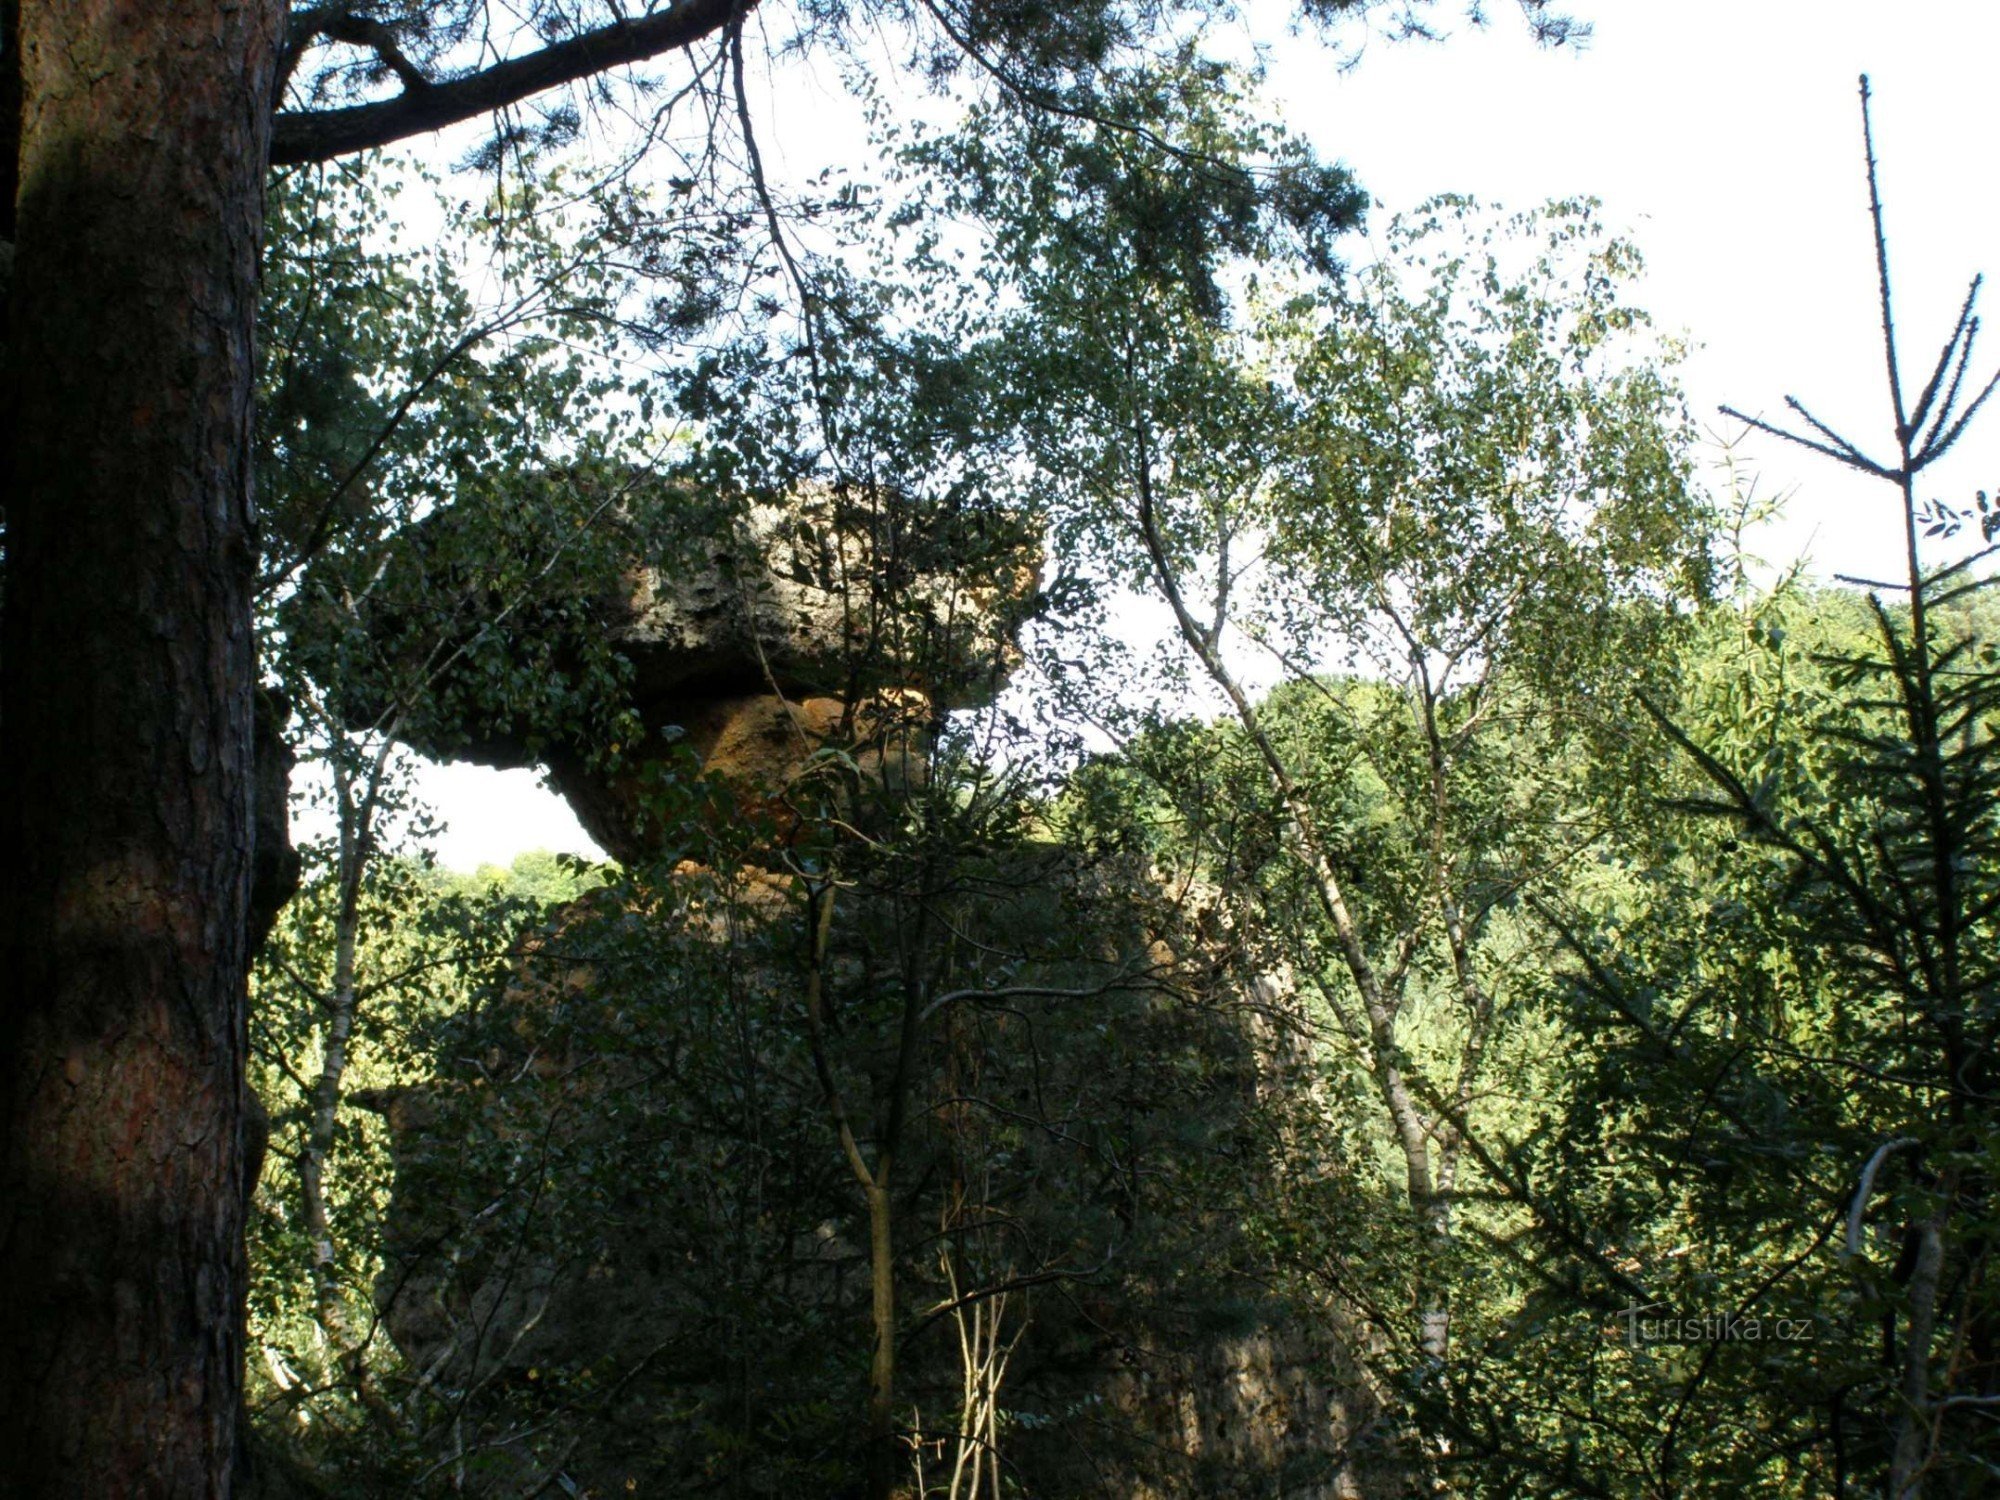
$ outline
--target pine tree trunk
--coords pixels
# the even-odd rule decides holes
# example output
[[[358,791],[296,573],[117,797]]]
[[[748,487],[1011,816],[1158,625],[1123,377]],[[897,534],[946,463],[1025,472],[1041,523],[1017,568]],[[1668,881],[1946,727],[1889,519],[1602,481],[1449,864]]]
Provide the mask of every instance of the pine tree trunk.
[[[4,647],[0,652],[0,859],[10,889],[0,911],[0,1457],[11,1496],[227,1496],[242,1368],[246,917],[251,873],[252,709],[250,434],[253,317],[276,47],[285,0],[55,0],[20,7],[17,51],[21,104],[9,360]]]

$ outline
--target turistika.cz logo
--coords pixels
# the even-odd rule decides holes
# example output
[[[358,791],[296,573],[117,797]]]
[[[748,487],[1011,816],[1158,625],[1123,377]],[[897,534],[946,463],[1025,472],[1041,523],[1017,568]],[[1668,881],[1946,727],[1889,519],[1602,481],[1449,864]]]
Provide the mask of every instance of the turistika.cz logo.
[[[1815,1337],[1815,1324],[1812,1318],[1783,1317],[1744,1311],[1697,1313],[1672,1310],[1666,1303],[1627,1307],[1619,1312],[1619,1331],[1629,1347],[1701,1345],[1719,1343],[1808,1343]]]

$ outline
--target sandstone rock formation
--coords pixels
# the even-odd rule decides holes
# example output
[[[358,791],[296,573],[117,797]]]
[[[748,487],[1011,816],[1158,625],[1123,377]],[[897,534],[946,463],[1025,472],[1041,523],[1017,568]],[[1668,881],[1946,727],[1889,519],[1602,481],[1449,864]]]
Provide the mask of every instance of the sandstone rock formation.
[[[480,516],[446,511],[428,521],[415,575],[404,579],[403,597],[471,599],[448,628],[390,616],[379,629],[405,657],[495,677],[493,646],[528,639],[556,676],[609,655],[618,676],[614,705],[595,704],[597,727],[559,722],[539,704],[481,707],[464,691],[446,691],[444,712],[408,715],[401,733],[425,753],[504,767],[543,766],[599,845],[627,864],[656,852],[645,826],[645,767],[684,744],[702,765],[761,797],[775,797],[818,751],[837,746],[869,774],[895,779],[921,777],[924,744],[937,714],[990,701],[1017,660],[1012,638],[1033,602],[1042,555],[1021,522],[916,512],[882,496],[864,504],[823,489],[756,503],[689,496],[683,487],[629,476],[648,504],[615,494],[593,523],[613,540],[602,561],[552,573],[542,587],[586,592],[559,615],[546,599],[492,593],[451,559],[477,553],[452,544],[455,532],[481,524]],[[388,717],[372,701],[350,715],[368,722]],[[697,526],[674,513],[681,498],[704,518]],[[624,711],[623,730],[608,728],[607,707]],[[449,630],[482,650],[450,649]]]
[[[363,1099],[390,1123],[398,1174],[377,1301],[386,1328],[425,1386],[452,1401],[517,1488],[559,1474],[575,1493],[846,1494],[869,1330],[869,1230],[829,1115],[826,1079],[843,1079],[864,1146],[884,1127],[884,1100],[906,1089],[912,1121],[898,1170],[896,1275],[905,1309],[902,1391],[917,1448],[955,1430],[963,1381],[953,1288],[1019,1286],[974,1306],[1009,1323],[1008,1461],[1024,1494],[1150,1500],[1281,1493],[1300,1500],[1360,1494],[1348,1446],[1378,1406],[1323,1313],[1268,1294],[1241,1241],[1297,1057],[1269,1023],[1282,997],[1238,972],[1212,902],[1143,868],[1016,836],[993,850],[946,849],[909,860],[864,840],[841,859],[842,899],[817,940],[799,884],[770,869],[657,868],[568,909],[450,1050],[461,1070],[428,1088]],[[684,746],[752,803],[779,800],[822,746],[888,793],[923,796],[929,717],[999,690],[1036,571],[1032,549],[933,535],[914,541],[817,497],[740,511],[718,539],[668,561],[629,558],[599,577],[589,627],[621,663],[622,722],[640,727],[610,764],[579,736],[516,715],[431,719],[413,735],[424,748],[508,766],[541,762],[604,847],[641,872],[662,853],[645,811],[650,766]],[[588,1437],[538,1447],[553,1392]],[[801,995],[807,968],[819,974],[827,1034],[809,1038]],[[916,984],[929,997],[911,1048],[903,999]]]

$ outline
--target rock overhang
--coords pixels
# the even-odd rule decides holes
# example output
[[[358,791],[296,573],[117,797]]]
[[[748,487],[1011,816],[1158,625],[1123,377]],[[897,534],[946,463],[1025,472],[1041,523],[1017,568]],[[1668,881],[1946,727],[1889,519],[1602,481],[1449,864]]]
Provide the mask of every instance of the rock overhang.
[[[783,496],[716,493],[683,480],[624,471],[536,474],[512,498],[533,523],[510,529],[464,500],[413,526],[369,632],[381,657],[432,669],[418,709],[398,715],[398,735],[427,755],[509,768],[543,766],[598,843],[627,864],[657,854],[638,808],[647,767],[690,748],[701,766],[760,798],[776,794],[823,749],[838,748],[869,776],[919,781],[929,732],[946,712],[991,704],[1018,663],[1017,632],[1036,607],[1043,548],[1034,518],[1017,512],[922,502],[902,494],[812,485]],[[496,575],[523,581],[510,586],[481,577],[482,527],[508,536]],[[349,721],[382,719],[378,703],[350,706]],[[539,544],[554,555],[539,571],[529,553]],[[481,696],[488,681],[512,683],[511,690]]]

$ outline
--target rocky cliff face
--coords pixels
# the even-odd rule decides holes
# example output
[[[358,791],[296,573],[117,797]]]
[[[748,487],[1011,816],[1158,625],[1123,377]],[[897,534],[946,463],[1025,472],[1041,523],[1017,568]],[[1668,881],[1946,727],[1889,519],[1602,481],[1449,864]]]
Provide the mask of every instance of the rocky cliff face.
[[[1278,1016],[1286,997],[1240,973],[1216,902],[1126,860],[1102,860],[985,825],[978,841],[954,834],[964,801],[927,783],[923,752],[935,712],[997,692],[1032,572],[1022,548],[990,550],[981,569],[911,570],[908,557],[826,529],[829,501],[758,509],[681,571],[632,562],[593,606],[644,735],[612,768],[559,736],[432,722],[426,746],[516,765],[540,751],[588,828],[643,875],[562,912],[506,988],[451,1045],[463,1068],[429,1088],[367,1099],[391,1124],[399,1172],[378,1302],[388,1332],[429,1388],[461,1406],[494,1463],[517,1476],[557,1470],[577,1493],[854,1494],[858,1414],[869,1357],[870,1235],[830,1102],[836,1092],[864,1155],[904,1116],[894,1196],[900,1405],[912,1466],[950,1469],[967,1442],[1002,1446],[1012,1492],[1045,1497],[1345,1496],[1363,1493],[1351,1452],[1378,1407],[1325,1310],[1274,1295],[1246,1232],[1306,1092]],[[820,928],[805,880],[778,867],[655,866],[664,829],[646,801],[663,757],[683,744],[733,788],[742,817],[782,826],[802,772],[835,751],[844,776],[841,828],[944,826],[939,841],[821,840],[811,867],[837,873],[832,920]]]

